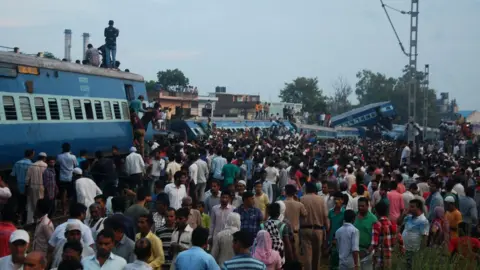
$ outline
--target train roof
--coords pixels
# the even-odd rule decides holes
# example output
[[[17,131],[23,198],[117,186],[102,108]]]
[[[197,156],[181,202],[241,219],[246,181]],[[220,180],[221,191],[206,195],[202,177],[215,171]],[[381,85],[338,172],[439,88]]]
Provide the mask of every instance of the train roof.
[[[390,104],[390,101],[383,101],[385,102],[372,103],[349,111],[333,117],[331,118],[331,122],[334,122],[350,116],[352,116],[363,111],[371,109],[388,104]]]
[[[124,72],[111,69],[102,68],[86,65],[82,65],[74,63],[59,60],[14,53],[10,52],[0,52],[0,63],[7,63],[17,65],[22,65],[40,68],[50,69],[54,70],[91,75],[114,78],[122,79],[124,80],[139,81],[143,82],[144,80],[143,76],[136,74],[128,72]]]

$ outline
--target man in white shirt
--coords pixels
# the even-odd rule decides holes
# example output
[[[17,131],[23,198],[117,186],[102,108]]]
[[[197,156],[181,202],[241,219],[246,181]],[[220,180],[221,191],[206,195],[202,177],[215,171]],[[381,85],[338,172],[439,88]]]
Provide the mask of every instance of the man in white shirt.
[[[173,182],[174,176],[176,173],[177,172],[181,170],[182,163],[181,165],[181,163],[182,159],[180,154],[175,155],[175,159],[169,162],[166,169],[166,172],[168,176],[168,182],[171,183]]]
[[[137,149],[135,147],[131,147],[130,150],[130,154],[126,157],[125,162],[125,166],[127,175],[129,175],[129,179],[128,183],[130,189],[134,190],[136,187],[141,181],[145,168],[145,164],[141,155],[137,153]]]
[[[15,230],[10,236],[9,240],[9,244],[11,255],[0,258],[0,270],[16,270],[21,268],[23,264],[25,259],[25,255],[29,246],[30,240],[29,234],[24,230]]]
[[[89,178],[85,177],[82,177],[83,171],[79,168],[74,168],[73,175],[74,179],[76,179],[75,184],[77,198],[77,202],[82,204],[89,208],[95,201],[95,196],[102,194],[101,189],[97,186],[95,182]],[[90,215],[88,210],[86,218],[88,219]]]
[[[410,142],[409,145],[405,145],[404,149],[402,151],[401,155],[401,159],[400,161],[402,165],[405,164],[407,165],[410,164],[410,160],[411,150],[409,146],[410,145],[412,144]]]
[[[179,171],[175,173],[174,178],[174,183],[167,184],[164,189],[164,192],[168,195],[170,204],[170,207],[174,208],[176,210],[180,208],[182,203],[182,199],[187,196],[186,188],[184,184],[186,181],[187,177],[184,172]]]
[[[53,255],[53,259],[52,263],[51,268],[57,268],[62,260],[63,250],[64,245],[68,242],[72,241],[76,241],[80,243],[83,248],[81,256],[84,258],[91,255],[95,254],[94,250],[90,246],[86,246],[82,240],[82,236],[81,225],[77,223],[71,223],[67,225],[64,233],[65,235],[65,239],[60,240],[54,250]]]
[[[82,239],[83,243],[87,246],[93,247],[95,242],[92,236],[91,229],[87,225],[83,223],[85,219],[87,208],[83,204],[79,203],[75,203],[70,206],[69,212],[70,216],[68,220],[56,227],[48,243],[49,247],[48,251],[49,255],[48,257],[51,258],[55,247],[59,244],[62,239],[65,239],[65,231],[68,224],[73,223],[79,224],[81,229]]]
[[[155,154],[153,161],[152,159],[151,170],[150,175],[152,179],[150,180],[149,187],[149,194],[153,194],[153,191],[154,183],[159,180],[161,175],[165,168],[165,161],[160,155],[160,151],[156,151]]]
[[[8,199],[12,196],[12,194],[9,188],[5,182],[3,180],[1,176],[0,177],[0,205],[6,203]]]
[[[175,261],[176,255],[180,252],[188,249],[192,247],[191,239],[193,230],[187,223],[190,212],[187,208],[181,208],[176,211],[176,225],[177,227],[173,233],[172,233],[170,250],[173,257],[173,262]],[[172,262],[172,267],[174,265]],[[175,268],[170,268],[173,269]]]
[[[195,165],[196,164],[198,169],[197,174],[197,179],[195,191],[197,196],[198,201],[204,201],[205,196],[205,192],[207,180],[209,176],[209,170],[207,162],[199,158],[195,161]]]

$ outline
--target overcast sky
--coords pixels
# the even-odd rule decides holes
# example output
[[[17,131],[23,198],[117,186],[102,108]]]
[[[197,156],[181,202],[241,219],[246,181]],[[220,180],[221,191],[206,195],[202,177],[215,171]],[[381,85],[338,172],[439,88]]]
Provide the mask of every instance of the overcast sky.
[[[91,33],[91,43],[99,47],[104,41],[103,30],[110,18],[120,30],[117,57],[122,63],[122,67],[144,76],[146,80],[155,79],[157,70],[179,68],[189,77],[192,85],[198,86],[201,93],[213,92],[215,85],[227,86],[227,92],[261,94],[263,100],[278,101],[278,93],[285,83],[299,76],[316,76],[327,95],[333,92],[331,85],[339,76],[343,76],[354,86],[356,72],[364,68],[398,77],[408,60],[402,53],[378,0],[165,0],[85,0],[81,1],[61,0],[23,0],[11,1],[3,0],[0,11],[0,45],[13,47],[18,46],[25,52],[50,51],[60,58],[64,56],[64,28],[73,29],[72,59],[81,59],[82,32]],[[450,97],[456,97],[461,109],[480,109],[478,102],[480,66],[480,0],[421,0],[420,7],[418,68],[422,70],[425,64],[430,64],[431,86],[439,92],[450,92]],[[407,50],[409,43],[409,16],[390,11],[393,21]],[[410,10],[410,0],[384,0],[389,4],[399,9]]]

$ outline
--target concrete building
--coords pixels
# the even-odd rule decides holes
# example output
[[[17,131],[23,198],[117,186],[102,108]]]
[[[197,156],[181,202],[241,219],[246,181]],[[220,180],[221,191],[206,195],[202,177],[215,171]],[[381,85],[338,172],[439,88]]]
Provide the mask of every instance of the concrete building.
[[[457,114],[461,117],[465,119],[465,122],[475,124],[480,124],[480,112],[479,112],[475,110],[459,110]]]
[[[216,97],[217,99],[213,115],[216,117],[235,117],[244,116],[246,111],[248,119],[253,119],[255,115],[255,105],[260,99],[260,95],[236,94],[221,92],[209,93],[210,98]]]
[[[218,98],[214,96],[214,97],[208,95],[206,96],[200,96],[199,94],[198,99],[198,116],[202,116],[207,117],[207,116],[212,117],[214,116],[214,114],[217,102],[218,102]],[[204,110],[207,104],[210,104],[211,106],[211,111],[209,115],[208,116],[207,110]]]
[[[148,92],[148,101],[156,101],[160,103],[163,108],[172,108],[172,115],[176,115],[179,109],[183,109],[183,115],[187,117],[191,115],[196,116],[198,115],[198,92],[182,92],[168,91],[163,89],[156,92]]]

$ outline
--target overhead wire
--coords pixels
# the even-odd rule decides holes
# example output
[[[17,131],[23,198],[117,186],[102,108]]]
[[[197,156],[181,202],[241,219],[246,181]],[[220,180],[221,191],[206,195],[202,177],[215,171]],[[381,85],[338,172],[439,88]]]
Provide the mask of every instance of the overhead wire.
[[[391,9],[399,12],[403,14],[407,14],[407,12],[396,9],[385,4],[384,4],[383,0],[380,0],[382,7],[383,8],[389,22],[396,37],[402,52],[408,57],[409,56],[408,52],[407,54],[395,27],[387,10],[387,7]]]

